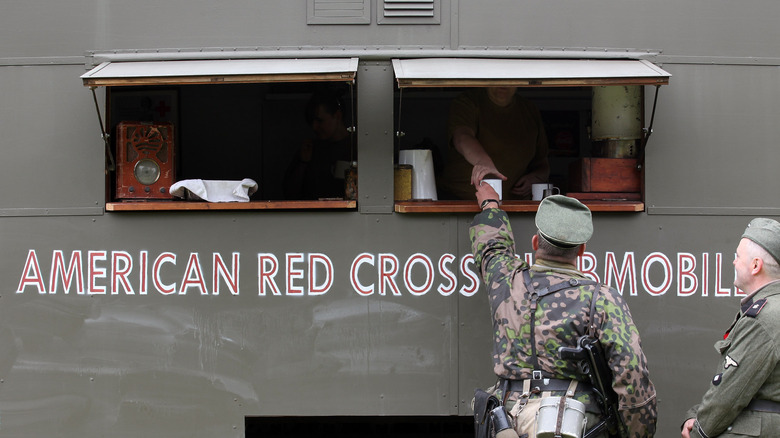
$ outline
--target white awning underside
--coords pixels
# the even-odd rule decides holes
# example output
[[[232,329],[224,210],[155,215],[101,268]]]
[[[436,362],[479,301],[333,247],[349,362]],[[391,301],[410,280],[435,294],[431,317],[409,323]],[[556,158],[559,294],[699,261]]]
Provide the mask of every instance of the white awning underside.
[[[306,81],[332,81],[347,82],[355,80],[358,58],[313,58],[311,59],[241,59],[207,60],[146,61],[118,62],[104,62],[81,76],[85,86],[169,85],[231,83],[297,82]]]
[[[546,86],[642,85],[667,85],[671,74],[646,60],[559,59],[508,59],[486,58],[419,58],[417,59],[393,59],[393,66],[399,87],[518,86]]]

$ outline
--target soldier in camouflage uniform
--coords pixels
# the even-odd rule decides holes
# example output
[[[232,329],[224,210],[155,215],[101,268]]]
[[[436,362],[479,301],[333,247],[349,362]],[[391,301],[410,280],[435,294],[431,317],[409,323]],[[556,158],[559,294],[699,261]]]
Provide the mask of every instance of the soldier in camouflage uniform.
[[[656,397],[654,385],[650,380],[645,356],[641,348],[639,333],[633,322],[628,306],[614,289],[591,281],[575,267],[576,258],[584,253],[585,243],[592,235],[592,221],[589,209],[575,199],[560,195],[547,197],[540,204],[536,217],[537,234],[532,238],[532,245],[537,255],[532,267],[516,256],[514,240],[507,214],[499,208],[496,192],[487,184],[477,186],[477,199],[483,211],[474,217],[470,230],[470,235],[475,262],[488,289],[494,329],[494,371],[500,379],[492,391],[505,400],[506,409],[511,412],[518,401],[542,396],[566,394],[567,383],[578,380],[575,398],[585,404],[589,429],[597,422],[600,412],[593,393],[588,390],[587,378],[574,363],[559,359],[558,347],[577,347],[578,338],[585,335],[592,320],[612,374],[612,387],[618,396],[621,436],[653,437],[656,425]],[[539,299],[531,317],[532,299],[524,280],[526,271],[536,292],[563,282],[575,284]],[[590,315],[592,294],[597,290],[594,315]],[[530,380],[531,394],[526,393],[520,388]],[[527,431],[519,430],[520,437]]]
[[[682,431],[682,437],[780,437],[780,223],[772,219],[756,218],[750,222],[738,245],[734,262],[736,276],[734,284],[748,295],[741,300],[741,305],[734,321],[726,332],[723,339],[716,342],[715,347],[721,357],[716,373],[700,404],[688,411]]]

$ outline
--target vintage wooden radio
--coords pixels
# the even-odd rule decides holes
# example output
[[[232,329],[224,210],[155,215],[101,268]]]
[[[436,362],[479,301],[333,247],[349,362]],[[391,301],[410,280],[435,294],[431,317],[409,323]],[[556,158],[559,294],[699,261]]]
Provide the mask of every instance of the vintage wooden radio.
[[[116,130],[117,158],[116,187],[116,199],[172,199],[168,189],[175,181],[174,148],[174,125],[169,122],[146,122],[124,121],[118,124]]]

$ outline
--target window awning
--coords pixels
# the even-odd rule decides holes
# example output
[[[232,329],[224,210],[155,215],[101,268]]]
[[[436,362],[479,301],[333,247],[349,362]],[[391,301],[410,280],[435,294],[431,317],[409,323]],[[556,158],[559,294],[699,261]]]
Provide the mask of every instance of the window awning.
[[[326,81],[349,82],[355,79],[359,58],[333,58],[321,59],[238,59],[112,62],[104,62],[81,76],[84,85],[89,87],[102,86],[171,85],[235,83],[297,82],[301,81],[314,82]]]
[[[649,61],[643,60],[561,59],[508,59],[486,58],[420,58],[416,59],[393,59],[393,66],[399,87],[474,87],[497,86],[540,87],[590,86],[615,85],[667,85],[671,75]]]

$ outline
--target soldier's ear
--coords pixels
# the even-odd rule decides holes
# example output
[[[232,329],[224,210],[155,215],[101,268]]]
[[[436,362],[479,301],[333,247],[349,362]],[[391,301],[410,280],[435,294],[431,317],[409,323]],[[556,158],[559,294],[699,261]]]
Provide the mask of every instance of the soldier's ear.
[[[536,251],[537,251],[539,247],[538,234],[534,234],[531,241],[533,250]]]
[[[754,275],[760,272],[763,267],[763,261],[764,260],[759,257],[754,257],[752,261],[751,267],[751,271]]]
[[[586,244],[581,244],[578,251],[578,256],[581,257],[583,256],[585,252]]]

